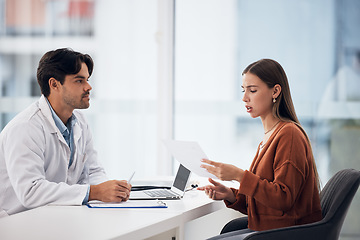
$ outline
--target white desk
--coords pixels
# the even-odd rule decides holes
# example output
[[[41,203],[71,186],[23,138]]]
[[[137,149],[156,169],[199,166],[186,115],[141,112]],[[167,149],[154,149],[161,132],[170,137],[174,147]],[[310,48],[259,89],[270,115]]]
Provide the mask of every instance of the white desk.
[[[188,222],[219,210],[226,208],[222,201],[212,201],[202,192],[195,190],[187,192],[182,200],[173,200],[165,201],[169,208],[151,209],[92,209],[85,206],[46,206],[24,212],[0,219],[0,240],[34,239],[38,240],[47,239],[57,240],[78,239],[94,240],[109,239],[143,239],[152,237],[171,230],[175,232],[177,240],[185,239],[185,229]],[[219,221],[221,227],[229,220]]]

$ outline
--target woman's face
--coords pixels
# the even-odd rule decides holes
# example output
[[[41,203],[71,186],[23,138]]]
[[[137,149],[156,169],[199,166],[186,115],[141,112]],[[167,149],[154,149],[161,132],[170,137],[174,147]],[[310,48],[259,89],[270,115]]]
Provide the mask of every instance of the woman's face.
[[[261,117],[259,118],[265,119],[269,114],[272,115],[273,95],[273,88],[269,88],[260,78],[255,75],[251,73],[247,73],[243,75],[242,87],[244,95],[242,100],[244,101],[246,109],[252,118]]]

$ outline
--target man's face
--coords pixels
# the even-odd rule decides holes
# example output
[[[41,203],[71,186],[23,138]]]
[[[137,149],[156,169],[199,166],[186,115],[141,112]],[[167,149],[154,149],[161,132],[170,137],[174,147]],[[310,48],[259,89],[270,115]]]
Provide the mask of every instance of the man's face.
[[[83,63],[81,69],[77,74],[71,75],[66,75],[65,78],[64,83],[61,87],[61,91],[62,99],[64,107],[68,107],[71,111],[75,109],[84,109],[88,108],[90,104],[89,102],[90,98],[89,95],[92,88],[88,81],[89,75],[87,64]]]

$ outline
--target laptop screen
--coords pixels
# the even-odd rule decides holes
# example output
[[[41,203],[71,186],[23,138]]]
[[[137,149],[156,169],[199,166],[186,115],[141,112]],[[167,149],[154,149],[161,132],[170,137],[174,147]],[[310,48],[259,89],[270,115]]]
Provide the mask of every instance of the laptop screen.
[[[190,171],[182,165],[180,164],[176,177],[174,181],[173,186],[182,191],[184,191],[190,174]]]

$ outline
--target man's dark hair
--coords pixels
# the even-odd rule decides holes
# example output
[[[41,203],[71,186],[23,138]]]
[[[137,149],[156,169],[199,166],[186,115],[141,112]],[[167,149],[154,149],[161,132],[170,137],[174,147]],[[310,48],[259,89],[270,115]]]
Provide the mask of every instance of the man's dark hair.
[[[37,71],[37,80],[41,90],[42,94],[46,97],[48,97],[50,93],[49,79],[53,77],[62,84],[64,84],[65,76],[78,73],[81,69],[82,63],[86,64],[88,68],[89,76],[91,76],[93,69],[93,60],[88,54],[84,54],[76,52],[71,49],[67,48],[62,48],[45,53],[43,57],[40,59],[39,64]]]

